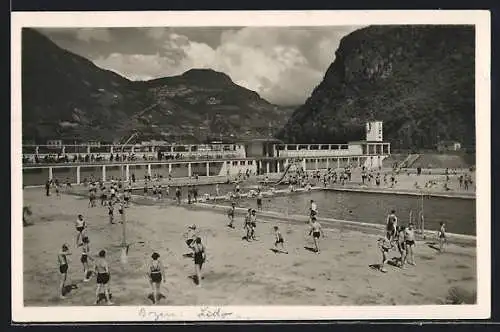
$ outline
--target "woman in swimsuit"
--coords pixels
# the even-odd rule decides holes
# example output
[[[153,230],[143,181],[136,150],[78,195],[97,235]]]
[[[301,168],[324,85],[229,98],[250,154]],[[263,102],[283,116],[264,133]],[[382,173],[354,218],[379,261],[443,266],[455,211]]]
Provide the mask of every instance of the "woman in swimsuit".
[[[152,259],[148,266],[147,276],[151,285],[153,293],[153,302],[154,304],[158,303],[159,299],[160,289],[161,282],[165,283],[165,279],[163,277],[164,273],[164,269],[162,264],[159,259],[160,255],[155,252],[151,255]]]
[[[313,236],[313,238],[315,246],[315,252],[318,253],[320,252],[319,245],[319,240],[320,236],[324,236],[320,223],[317,220],[315,216],[314,215],[311,219],[312,223],[311,224],[311,228],[309,234]]]
[[[60,294],[60,298],[63,299],[65,298],[64,293],[65,288],[65,284],[67,277],[68,265],[68,261],[67,256],[72,254],[69,250],[67,243],[62,245],[62,249],[58,254],[58,260],[60,275],[60,282],[59,286]]]
[[[446,240],[446,231],[444,222],[440,222],[440,228],[437,235],[438,236],[439,244],[439,248],[440,252],[442,252],[444,251],[444,247]]]
[[[89,240],[88,236],[83,235],[82,240],[82,251],[81,258],[80,260],[83,266],[84,272],[84,277],[83,281],[87,283],[90,279],[91,274],[89,270],[88,260],[93,258],[90,255],[90,251]]]
[[[109,286],[110,274],[108,265],[105,259],[106,253],[103,249],[99,253],[99,258],[96,262],[95,267],[95,271],[97,275],[96,299],[95,304],[98,304],[100,299],[100,295],[103,291],[105,296],[108,304],[111,305],[113,304],[110,299],[110,293]]]
[[[275,241],[274,245],[277,250],[278,250],[277,247],[279,243],[281,247],[281,250],[279,251],[286,253],[284,254],[288,254],[288,251],[285,250],[284,245],[284,239],[280,231],[279,230],[278,226],[274,226],[275,237]]]
[[[414,224],[410,222],[409,227],[405,229],[405,235],[406,251],[406,255],[405,260],[406,262],[407,260],[410,265],[415,265],[414,256],[414,252],[413,252],[415,245],[415,235]]]
[[[77,246],[78,246],[82,237],[82,233],[86,227],[86,223],[81,214],[79,214],[76,221],[75,225],[77,232],[76,242]]]
[[[201,270],[204,262],[205,262],[206,258],[206,254],[204,245],[201,242],[201,238],[197,237],[194,242],[194,243],[191,247],[194,252],[194,261],[197,281],[197,285],[199,286],[201,285],[201,281],[203,278]]]

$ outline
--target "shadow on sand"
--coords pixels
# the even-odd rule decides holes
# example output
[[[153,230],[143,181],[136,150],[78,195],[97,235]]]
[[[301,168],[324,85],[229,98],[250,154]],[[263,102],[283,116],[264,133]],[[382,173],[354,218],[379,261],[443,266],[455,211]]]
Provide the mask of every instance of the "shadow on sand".
[[[316,253],[316,249],[311,247],[305,246],[304,249],[308,250],[308,251]]]
[[[150,292],[147,297],[151,302],[155,303],[153,296],[152,292],[151,294]],[[165,296],[161,293],[157,294],[159,295],[159,300],[164,299],[167,297]]]

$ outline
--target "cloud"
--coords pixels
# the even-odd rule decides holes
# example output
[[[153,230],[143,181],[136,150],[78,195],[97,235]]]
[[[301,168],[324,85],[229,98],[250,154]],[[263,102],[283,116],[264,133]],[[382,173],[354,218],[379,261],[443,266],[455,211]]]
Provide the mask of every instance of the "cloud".
[[[255,91],[271,102],[285,105],[302,104],[322,78],[328,67],[334,60],[335,52],[342,37],[360,27],[280,27],[208,28],[183,28],[160,27],[131,29],[126,33],[118,29],[78,29],[76,36],[78,40],[100,46],[103,50],[100,54],[93,56],[92,60],[100,67],[112,70],[132,80],[143,80],[168,76],[178,75],[192,68],[209,68],[226,73],[236,83]]]
[[[102,28],[98,29],[92,28],[79,28],[81,29],[77,29],[76,36],[79,40],[80,40],[88,42],[92,40],[109,42],[111,40],[111,36],[107,28]]]

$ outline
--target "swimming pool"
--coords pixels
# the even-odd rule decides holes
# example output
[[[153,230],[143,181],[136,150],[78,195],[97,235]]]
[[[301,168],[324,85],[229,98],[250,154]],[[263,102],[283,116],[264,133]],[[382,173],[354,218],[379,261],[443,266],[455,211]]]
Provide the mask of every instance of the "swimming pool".
[[[271,197],[264,197],[263,202],[263,211],[269,211],[280,212],[286,214],[307,215],[311,199],[315,200],[318,206],[319,216],[329,218],[369,223],[385,224],[387,214],[394,208],[402,226],[409,222],[410,211],[412,211],[414,223],[417,219],[422,205],[420,196],[392,194],[350,192],[325,190],[317,190],[309,192],[293,193]],[[470,235],[476,235],[476,203],[474,199],[447,198],[435,197],[424,197],[424,204],[425,230],[438,230],[440,222],[446,222],[447,232]],[[237,206],[247,208],[256,207],[256,198],[244,198],[237,201]],[[227,201],[216,203],[227,205],[231,204]]]

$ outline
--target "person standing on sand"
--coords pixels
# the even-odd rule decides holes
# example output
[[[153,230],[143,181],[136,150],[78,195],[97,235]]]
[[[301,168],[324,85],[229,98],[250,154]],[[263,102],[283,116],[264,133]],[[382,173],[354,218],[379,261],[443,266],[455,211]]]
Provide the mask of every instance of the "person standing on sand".
[[[228,211],[227,215],[229,220],[229,224],[227,226],[231,228],[234,228],[233,224],[234,220],[235,212],[235,202],[232,202],[231,205],[230,209]]]
[[[284,243],[284,239],[280,231],[279,230],[278,226],[274,226],[275,240],[274,246],[276,249],[277,250],[286,254],[288,254],[288,251],[285,250]],[[281,250],[278,250],[278,244],[280,244]]]
[[[108,212],[109,220],[110,224],[114,224],[114,203],[111,199],[108,203]]]
[[[206,260],[206,251],[204,245],[203,245],[200,237],[197,237],[194,242],[194,243],[191,247],[194,253],[194,260],[196,276],[197,286],[201,286],[201,280],[203,279],[202,272],[202,267],[204,263]]]
[[[446,242],[446,233],[445,224],[444,222],[440,222],[440,228],[437,234],[437,235],[439,242],[439,251],[442,252],[444,251],[444,246]]]
[[[80,214],[79,214],[75,223],[75,227],[77,231],[76,244],[78,246],[80,242],[80,238],[82,238],[82,233],[86,227],[87,226],[85,221],[82,215]]]
[[[161,282],[165,283],[166,278],[163,278],[164,273],[164,269],[162,264],[160,260],[159,261],[160,255],[156,252],[154,252],[151,257],[152,259],[148,265],[147,272],[146,274],[150,283],[152,289],[153,295],[153,304],[157,304],[159,300]]]
[[[251,227],[251,213],[252,209],[250,207],[247,211],[247,213],[244,218],[244,229],[246,232],[245,240],[250,241]]]
[[[188,231],[185,233],[184,234],[186,241],[185,241],[188,247],[191,248],[191,246],[194,241],[198,236],[197,226],[195,224],[188,226]]]
[[[105,250],[101,250],[99,253],[99,257],[95,265],[95,271],[97,275],[96,299],[95,304],[98,304],[100,299],[100,295],[103,291],[108,305],[115,304],[111,301],[110,296],[109,284],[110,278],[110,273],[108,264],[105,258],[106,254]]]
[[[401,225],[397,227],[397,247],[400,254],[400,267],[403,268],[405,264],[406,255],[407,249],[406,250],[405,231],[405,227]]]
[[[411,265],[415,265],[414,255],[415,239],[415,235],[414,224],[410,221],[408,228],[405,229],[405,236],[406,250],[406,254],[405,261],[406,261]]]
[[[318,209],[317,205],[314,200],[311,200],[310,203],[310,218],[316,217],[318,213]]]
[[[89,240],[88,236],[84,236],[83,238],[82,236],[82,251],[81,258],[80,260],[83,266],[84,272],[84,277],[83,281],[86,282],[90,281],[89,274],[89,269],[88,260],[91,259],[90,252]]]
[[[398,220],[395,214],[395,210],[391,210],[390,214],[387,216],[386,223],[386,234],[388,239],[392,241],[396,235],[397,227]]]
[[[313,235],[313,239],[315,247],[315,251],[318,255],[320,251],[319,246],[319,240],[320,236],[324,237],[324,232],[323,234],[322,228],[320,224],[317,220],[315,216],[314,215],[311,219],[311,228],[309,232],[309,236]]]
[[[257,240],[255,234],[256,227],[257,221],[256,210],[254,209],[252,209],[250,217],[250,238],[253,240]]]
[[[220,192],[219,185],[218,182],[215,186],[216,197],[219,197],[220,196]]]
[[[180,187],[176,187],[175,195],[176,197],[177,205],[180,205],[181,203],[181,192]]]
[[[64,294],[65,288],[65,283],[67,279],[68,265],[68,261],[67,256],[72,254],[69,250],[67,243],[62,245],[62,250],[57,254],[60,274],[59,292],[59,296],[62,300],[63,299],[65,298]]]
[[[388,260],[387,257],[388,252],[393,248],[392,244],[391,239],[386,236],[387,237],[381,238],[378,241],[378,245],[381,251],[382,255],[382,261],[379,268],[381,272],[387,272],[387,271],[384,267]]]
[[[257,208],[260,212],[261,211],[263,210],[262,205],[263,194],[262,193],[260,190],[261,189],[258,189],[257,200]]]
[[[45,188],[47,198],[49,195],[50,197],[50,183],[51,185],[50,179],[46,181]]]

